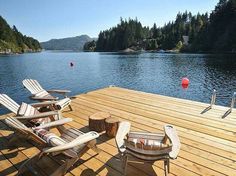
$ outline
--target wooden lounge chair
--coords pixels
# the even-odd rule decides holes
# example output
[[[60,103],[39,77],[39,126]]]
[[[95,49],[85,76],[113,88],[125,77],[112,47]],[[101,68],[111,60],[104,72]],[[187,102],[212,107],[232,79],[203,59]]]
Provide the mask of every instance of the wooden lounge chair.
[[[33,95],[29,97],[33,100],[42,101],[54,101],[60,99],[50,94],[55,93],[59,94],[64,95],[63,104],[61,100],[58,107],[63,107],[69,106],[70,110],[72,110],[72,108],[70,104],[71,100],[69,98],[68,99],[66,94],[72,91],[66,90],[47,90],[46,92],[45,88],[44,90],[37,80],[29,79],[24,79],[22,82],[25,88],[27,88],[31,93]]]
[[[22,82],[25,88],[26,88],[31,92],[32,96],[30,98],[34,100],[42,101],[51,100],[57,100],[58,98],[59,97],[52,96],[51,93],[55,93],[59,94],[64,95],[65,99],[67,96],[65,95],[71,91],[67,90],[47,90],[46,92],[45,88],[44,90],[37,80],[29,79],[24,79]]]
[[[41,152],[29,159],[21,165],[18,171],[18,175],[23,175],[27,169],[31,170],[36,176],[38,172],[32,169],[34,165],[38,162],[45,156],[51,155],[55,160],[63,158],[63,164],[54,171],[50,176],[61,176],[65,174],[79,159],[87,150],[91,148],[98,153],[99,149],[96,146],[96,139],[100,135],[96,132],[92,132],[84,133],[74,128],[67,129],[62,126],[65,122],[60,121],[52,122],[47,124],[32,128],[27,127],[17,119],[13,117],[9,117],[4,120],[18,135],[18,136],[30,139],[41,145],[40,150]],[[59,136],[44,129],[49,127],[58,126],[61,135]],[[63,155],[62,157],[59,155]]]
[[[136,159],[140,160],[144,162],[150,162],[152,163],[158,160],[164,160],[164,166],[165,176],[169,173],[169,159],[176,159],[178,155],[180,148],[180,142],[176,131],[174,127],[170,125],[165,125],[164,128],[165,134],[158,133],[154,134],[155,133],[132,132],[130,130],[131,124],[128,122],[121,122],[118,129],[116,137],[116,143],[120,154],[121,154],[123,162],[124,175],[126,174],[126,170],[127,162],[131,159]]]
[[[0,94],[0,106],[1,104],[4,106],[12,112],[17,116],[18,116],[18,119],[22,119],[20,120],[27,122],[31,122],[28,125],[32,124],[33,126],[36,125],[47,123],[53,120],[57,120],[62,118],[61,114],[59,111],[39,112],[39,110],[37,108],[48,106],[55,106],[55,103],[57,102],[44,102],[32,104],[30,105],[23,102],[20,106],[18,103],[15,102],[15,101],[5,94]]]

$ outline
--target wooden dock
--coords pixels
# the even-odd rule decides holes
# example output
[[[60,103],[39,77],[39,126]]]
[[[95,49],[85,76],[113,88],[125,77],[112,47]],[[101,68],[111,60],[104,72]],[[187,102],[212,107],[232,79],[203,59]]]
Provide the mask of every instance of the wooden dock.
[[[181,142],[181,150],[178,158],[171,161],[170,170],[170,176],[196,176],[200,175],[207,176],[222,176],[227,175],[236,176],[236,109],[226,116],[225,114],[229,108],[218,106],[214,106],[211,110],[205,111],[209,104],[163,96],[159,95],[141,92],[115,87],[111,87],[94,91],[76,96],[72,103],[73,111],[66,111],[62,114],[75,120],[66,126],[72,126],[80,129],[85,132],[89,131],[88,127],[88,117],[94,113],[100,111],[105,111],[110,112],[112,116],[118,117],[120,121],[130,121],[132,124],[132,129],[138,131],[163,132],[163,124],[171,124],[175,126],[178,132]],[[98,140],[98,147],[103,151],[98,155],[94,156],[94,152],[90,150],[82,157],[77,166],[67,173],[67,176],[78,175],[88,176],[99,175],[109,175],[114,176],[122,175],[122,169],[114,139],[109,138],[103,133]],[[32,143],[23,141],[18,144],[18,148],[8,148],[7,143],[8,137],[12,132],[6,125],[3,120],[0,123],[0,176],[11,175],[15,175],[20,165],[28,158],[39,151]],[[143,176],[152,176],[156,175],[160,176],[164,175],[162,161],[157,161],[153,165],[138,163],[129,163],[127,171],[128,175]],[[40,171],[41,175],[48,175],[60,164],[52,158],[47,157],[44,161],[38,163],[37,167]],[[10,114],[0,116],[1,120]]]

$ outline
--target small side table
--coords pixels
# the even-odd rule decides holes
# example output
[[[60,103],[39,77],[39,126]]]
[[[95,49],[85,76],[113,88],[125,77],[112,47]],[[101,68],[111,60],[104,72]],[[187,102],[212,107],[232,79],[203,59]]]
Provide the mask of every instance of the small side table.
[[[110,113],[106,112],[98,112],[94,114],[89,117],[89,126],[90,130],[97,131],[95,132],[100,132],[105,131],[105,122],[106,118],[109,118],[110,117]]]
[[[117,132],[119,123],[119,119],[114,117],[110,117],[106,118],[105,122],[106,134],[110,137],[115,137]]]

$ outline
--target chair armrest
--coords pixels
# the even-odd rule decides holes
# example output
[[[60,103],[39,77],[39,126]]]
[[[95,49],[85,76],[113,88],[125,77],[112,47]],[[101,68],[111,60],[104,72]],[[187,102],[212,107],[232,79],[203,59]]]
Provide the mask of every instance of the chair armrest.
[[[71,92],[70,90],[61,90],[56,89],[52,90],[47,90],[47,92],[52,93],[65,94]]]
[[[49,105],[53,105],[59,101],[43,101],[45,102],[34,103],[30,104],[31,106],[36,107],[44,107]]]
[[[169,154],[170,158],[175,159],[176,159],[179,153],[181,146],[180,140],[177,133],[176,129],[173,127],[175,126],[169,125],[168,124],[164,126],[164,129],[165,133],[169,139],[172,145],[172,150]]]
[[[121,153],[125,152],[126,148],[125,150],[124,142],[125,136],[129,133],[131,125],[130,122],[123,121],[125,122],[120,122],[118,130],[115,138],[117,147],[120,153],[121,151]]]
[[[71,118],[64,118],[62,119],[61,119],[54,121],[44,124],[41,125],[36,127],[32,128],[34,130],[48,128],[54,127],[66,124],[67,123],[73,121],[73,119]]]
[[[28,120],[32,119],[43,118],[55,115],[59,115],[61,114],[57,111],[52,111],[48,112],[44,112],[42,113],[29,116],[16,116],[15,118],[19,120]]]
[[[49,148],[47,148],[43,149],[43,153],[48,154],[48,153],[64,151],[86,143],[99,137],[99,134],[97,132],[91,131],[89,132],[84,134],[78,137],[72,141],[66,144],[64,144],[62,145]]]
[[[53,97],[49,98],[48,96],[48,98],[44,97],[30,96],[30,99],[34,100],[43,101],[47,101],[58,100],[58,97]]]

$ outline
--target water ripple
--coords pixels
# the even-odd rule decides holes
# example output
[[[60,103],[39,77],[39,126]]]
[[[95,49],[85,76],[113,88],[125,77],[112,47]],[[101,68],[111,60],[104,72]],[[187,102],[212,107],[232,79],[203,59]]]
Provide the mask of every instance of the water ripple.
[[[113,85],[154,93],[199,101],[208,103],[213,89],[216,89],[218,97],[217,104],[228,106],[233,92],[236,91],[236,55],[215,55],[193,54],[170,54],[152,53],[130,54],[106,53],[90,53],[56,52],[43,52],[39,53],[25,54],[16,56],[0,57],[0,93],[6,93],[19,103],[23,101],[27,102],[31,102],[27,97],[31,94],[22,87],[21,81],[26,78],[30,78],[37,79],[46,89],[59,88],[72,90],[71,95],[82,93],[108,86]],[[188,90],[183,90],[181,86],[181,79],[186,76],[190,79],[190,84]],[[70,67],[69,62],[74,62],[74,67]],[[0,108],[0,113],[7,112],[2,108]]]

